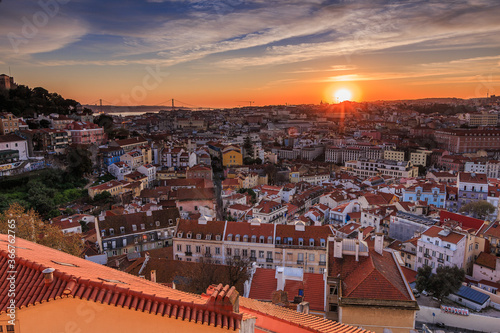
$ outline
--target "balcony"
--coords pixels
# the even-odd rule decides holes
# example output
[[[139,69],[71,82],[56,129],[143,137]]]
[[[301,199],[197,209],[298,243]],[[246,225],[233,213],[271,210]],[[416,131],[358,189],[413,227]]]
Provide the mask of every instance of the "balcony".
[[[273,258],[266,258],[266,262],[271,263],[273,263]]]
[[[186,251],[185,254],[187,256],[192,256],[192,252],[190,251]]]
[[[252,256],[248,259],[250,259],[250,261],[255,261],[258,259],[254,256]]]
[[[232,257],[234,258],[232,259],[236,260],[240,260],[242,258],[238,255],[236,255]]]
[[[431,258],[430,254],[425,253],[424,256],[426,258]]]
[[[204,257],[209,258],[213,257],[212,256],[211,253],[206,253],[205,252]]]
[[[304,264],[304,260],[297,260],[297,264],[299,265],[303,265]]]
[[[436,260],[440,263],[444,263],[444,259],[439,258]]]
[[[319,265],[322,266],[326,266],[326,261],[319,261]]]

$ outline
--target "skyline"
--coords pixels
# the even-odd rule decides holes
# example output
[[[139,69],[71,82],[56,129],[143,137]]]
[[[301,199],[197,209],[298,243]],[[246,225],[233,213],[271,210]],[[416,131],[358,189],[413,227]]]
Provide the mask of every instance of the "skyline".
[[[0,29],[0,73],[11,73],[18,83],[33,87],[40,86],[85,104],[94,104],[100,99],[116,105],[154,105],[175,98],[193,106],[224,107],[243,105],[293,104],[317,104],[321,101],[330,103],[335,102],[335,92],[341,89],[350,90],[354,101],[409,99],[431,97],[475,98],[500,93],[500,27],[496,20],[500,12],[500,5],[493,0],[461,1],[450,4],[421,1],[409,1],[402,3],[391,1],[364,2],[292,1],[229,0],[225,1],[108,1],[104,2],[56,0],[34,2],[22,1],[0,1],[4,24]]]

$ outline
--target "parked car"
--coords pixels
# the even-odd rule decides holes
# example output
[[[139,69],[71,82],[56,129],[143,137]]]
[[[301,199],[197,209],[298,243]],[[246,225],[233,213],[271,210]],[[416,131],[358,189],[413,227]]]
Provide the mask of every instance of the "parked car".
[[[425,290],[423,290],[422,293],[423,295],[428,296],[429,295],[427,291]]]

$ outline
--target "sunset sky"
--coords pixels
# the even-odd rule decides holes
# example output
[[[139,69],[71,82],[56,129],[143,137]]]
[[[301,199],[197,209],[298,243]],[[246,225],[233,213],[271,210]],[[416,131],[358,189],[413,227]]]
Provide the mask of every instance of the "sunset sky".
[[[400,1],[204,0],[149,0],[39,0],[2,0],[0,4],[0,73],[9,74],[9,69],[17,82],[33,87],[40,86],[86,104],[92,104],[102,98],[105,104],[126,105],[155,105],[173,98],[194,106],[228,107],[249,104],[250,99],[255,105],[333,102],[335,91],[344,88],[352,92],[352,99],[358,101],[423,98],[428,97],[483,97],[488,93],[500,95],[500,4],[498,0],[445,1]]]

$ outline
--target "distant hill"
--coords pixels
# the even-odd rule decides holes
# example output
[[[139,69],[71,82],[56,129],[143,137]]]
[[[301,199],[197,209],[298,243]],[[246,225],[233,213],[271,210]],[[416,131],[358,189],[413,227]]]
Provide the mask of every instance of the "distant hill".
[[[77,108],[78,102],[71,99],[66,99],[56,93],[51,93],[41,87],[29,88],[28,86],[20,85],[15,88],[8,90],[0,90],[0,112],[10,112],[19,117],[33,117],[34,114],[47,114],[54,113],[67,115]]]

